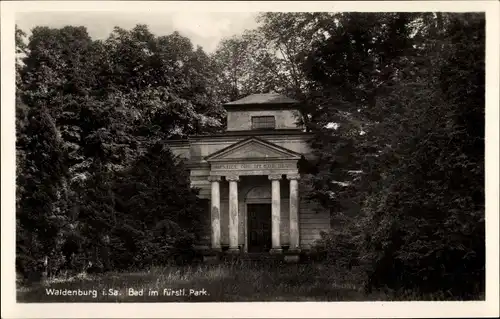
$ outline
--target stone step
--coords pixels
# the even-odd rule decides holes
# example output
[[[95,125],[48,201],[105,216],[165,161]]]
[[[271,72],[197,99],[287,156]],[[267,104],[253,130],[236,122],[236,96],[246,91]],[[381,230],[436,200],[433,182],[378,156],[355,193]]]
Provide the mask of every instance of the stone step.
[[[260,254],[243,254],[241,255],[236,255],[230,256],[232,255],[226,255],[222,257],[224,258],[232,259],[234,258],[242,260],[283,260],[283,255]]]
[[[297,255],[272,254],[266,253],[247,253],[245,254],[223,254],[216,256],[206,256],[209,258],[205,258],[206,261],[213,262],[240,262],[238,261],[247,262],[263,262],[267,263],[282,262],[289,262],[294,263],[299,261],[299,256]]]

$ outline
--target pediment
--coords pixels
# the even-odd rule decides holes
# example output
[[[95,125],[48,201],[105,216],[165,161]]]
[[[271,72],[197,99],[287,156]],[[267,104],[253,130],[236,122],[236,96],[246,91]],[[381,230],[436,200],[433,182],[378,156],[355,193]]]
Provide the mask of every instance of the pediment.
[[[242,141],[238,142],[210,155],[205,158],[208,162],[215,161],[233,160],[258,159],[280,159],[285,160],[300,159],[301,154],[295,152],[282,147],[275,144],[255,137],[251,137]]]

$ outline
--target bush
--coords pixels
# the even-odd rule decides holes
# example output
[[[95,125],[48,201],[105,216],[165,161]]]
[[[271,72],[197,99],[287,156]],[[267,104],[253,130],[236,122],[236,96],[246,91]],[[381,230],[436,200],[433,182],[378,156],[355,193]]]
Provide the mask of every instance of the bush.
[[[329,232],[321,232],[321,239],[317,240],[313,249],[315,251],[324,258],[327,263],[343,269],[350,269],[354,266],[359,265],[359,243],[356,236],[351,233],[347,233],[344,231],[333,230]]]

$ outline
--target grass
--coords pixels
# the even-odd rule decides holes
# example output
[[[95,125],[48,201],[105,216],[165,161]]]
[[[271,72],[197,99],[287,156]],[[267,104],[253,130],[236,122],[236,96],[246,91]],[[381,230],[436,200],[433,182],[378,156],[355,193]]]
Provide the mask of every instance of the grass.
[[[45,282],[29,286],[17,284],[17,302],[228,302],[261,301],[395,301],[412,300],[431,301],[462,300],[442,293],[423,296],[410,291],[397,293],[388,291],[377,291],[368,295],[363,292],[361,273],[355,269],[349,271],[336,269],[322,264],[277,264],[270,262],[240,261],[232,263],[204,264],[192,266],[178,266],[156,267],[146,271],[128,272],[113,272],[97,275],[90,275],[83,273],[72,276],[67,275],[49,279]],[[47,292],[55,289],[63,291],[81,291],[90,292],[95,295],[70,296],[52,295]],[[129,295],[130,287],[136,292],[142,291],[141,295]],[[185,293],[183,295],[165,294],[169,291]],[[484,300],[484,293],[477,296],[476,300]],[[150,294],[155,290],[158,294]]]
[[[140,272],[113,272],[94,276],[83,274],[48,279],[44,284],[33,285],[29,287],[18,285],[17,296],[18,302],[186,302],[277,301],[347,301],[378,300],[364,295],[356,277],[352,272],[342,274],[322,265],[312,264],[276,264],[252,262],[238,262],[212,265],[205,264],[181,267],[172,266],[155,268]],[[75,296],[58,296],[47,294],[52,289],[89,291],[97,295]],[[179,292],[185,291],[185,295],[166,295],[168,289]],[[129,295],[130,288],[137,292],[143,290],[143,295]],[[149,291],[157,291],[158,295],[151,295]]]

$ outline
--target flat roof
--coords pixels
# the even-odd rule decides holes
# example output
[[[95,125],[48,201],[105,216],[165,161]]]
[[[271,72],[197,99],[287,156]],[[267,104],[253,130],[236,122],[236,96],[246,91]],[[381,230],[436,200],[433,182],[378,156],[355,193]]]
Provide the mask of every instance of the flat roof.
[[[264,94],[253,94],[245,97],[241,99],[223,104],[228,106],[237,105],[255,105],[278,104],[295,104],[300,102],[283,95],[275,93],[266,93]]]

